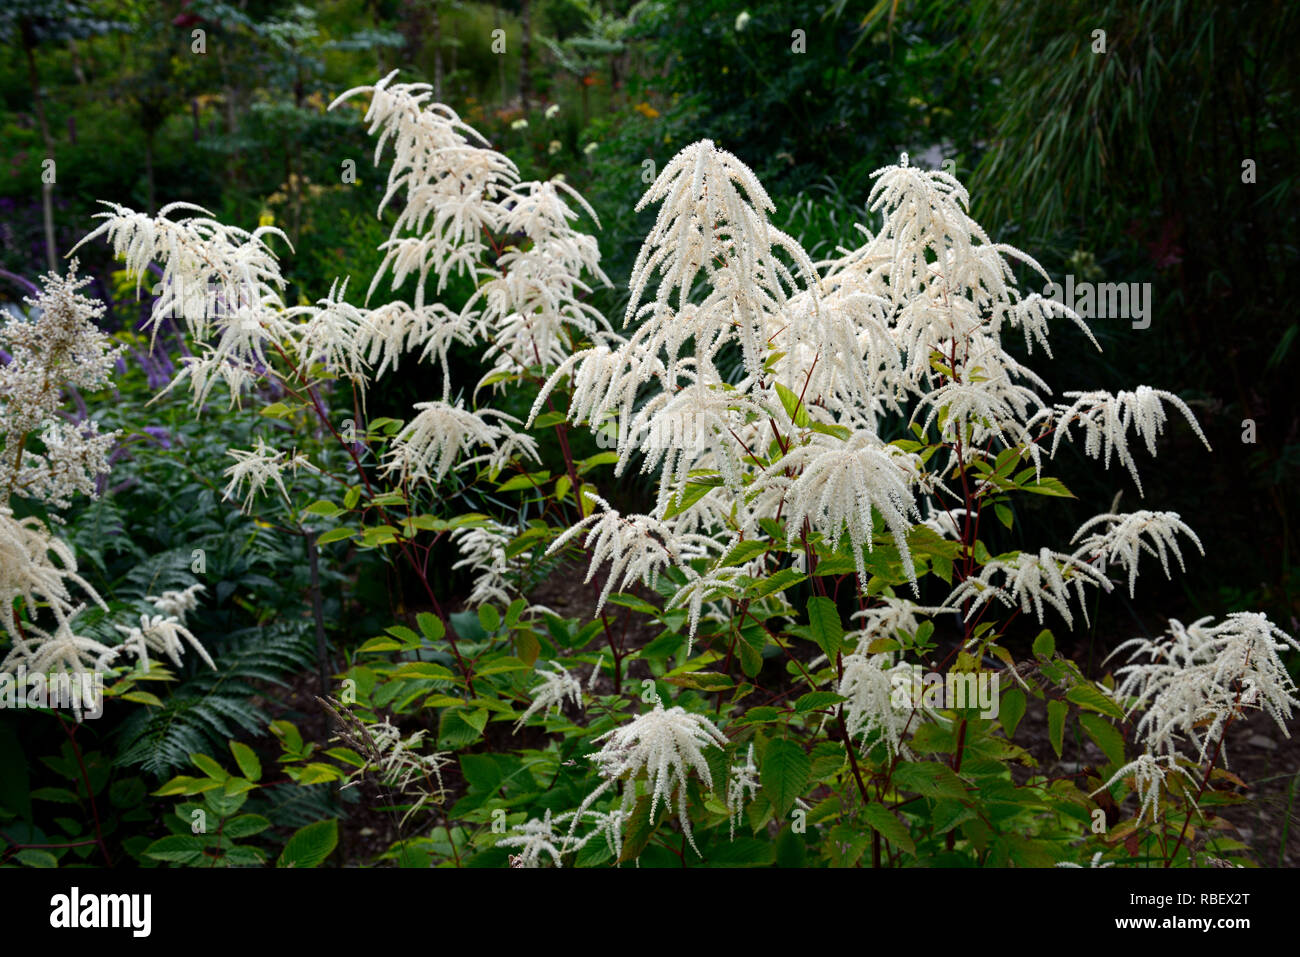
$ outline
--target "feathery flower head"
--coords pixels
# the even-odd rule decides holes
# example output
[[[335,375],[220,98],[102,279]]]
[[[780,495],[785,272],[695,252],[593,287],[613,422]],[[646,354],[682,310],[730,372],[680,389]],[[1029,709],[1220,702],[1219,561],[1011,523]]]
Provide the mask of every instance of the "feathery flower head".
[[[642,770],[648,775],[647,787],[652,795],[650,815],[653,819],[661,799],[671,812],[675,791],[680,823],[691,846],[699,853],[692,834],[685,791],[687,775],[693,769],[706,788],[713,788],[713,780],[703,752],[708,746],[726,747],[727,739],[710,720],[677,706],[666,710],[657,698],[654,709],[615,729],[593,739],[593,743],[604,743],[590,758],[606,781],[583,801],[575,816],[575,823],[597,797],[617,781],[627,781],[623,793],[623,809],[628,810],[636,798],[635,779]]]

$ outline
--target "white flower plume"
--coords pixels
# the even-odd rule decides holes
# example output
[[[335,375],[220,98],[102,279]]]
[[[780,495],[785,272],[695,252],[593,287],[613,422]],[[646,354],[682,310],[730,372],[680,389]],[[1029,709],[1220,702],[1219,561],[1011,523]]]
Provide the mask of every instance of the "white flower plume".
[[[1111,656],[1129,648],[1129,663],[1115,671],[1120,681],[1113,694],[1128,705],[1127,714],[1143,713],[1135,728],[1147,751],[1174,755],[1184,736],[1197,748],[1198,760],[1204,760],[1207,751],[1215,742],[1223,751],[1222,734],[1227,722],[1246,709],[1263,710],[1289,738],[1286,722],[1291,719],[1293,708],[1300,707],[1296,686],[1277,653],[1289,649],[1300,651],[1300,644],[1260,613],[1233,613],[1218,625],[1210,626],[1208,616],[1187,626],[1170,619],[1168,636],[1155,639],[1133,639],[1118,646]]]
[[[12,611],[20,598],[30,613],[42,605],[51,612],[62,628],[83,605],[73,600],[70,585],[75,585],[106,612],[107,606],[90,584],[79,575],[75,554],[70,545],[53,536],[42,522],[34,516],[16,520],[10,508],[0,505],[0,608],[5,609],[3,628],[16,643],[22,636]]]
[[[590,756],[605,781],[585,799],[575,815],[575,823],[597,797],[618,781],[624,780],[623,807],[629,809],[636,798],[635,779],[642,770],[647,776],[647,787],[652,796],[650,815],[653,819],[661,799],[671,812],[675,791],[680,824],[691,846],[699,853],[692,834],[685,791],[687,775],[694,770],[706,788],[713,788],[712,777],[703,750],[710,746],[726,747],[727,740],[713,723],[703,716],[691,713],[678,706],[665,710],[657,699],[654,709],[615,729],[593,739],[593,743],[603,742],[601,749]]]
[[[163,616],[173,617],[184,623],[186,616],[198,606],[198,595],[207,591],[203,584],[194,584],[180,591],[172,590],[164,590],[160,596],[146,596],[146,600],[154,606]]]
[[[517,433],[503,423],[518,423],[514,417],[495,409],[470,411],[460,401],[453,405],[444,401],[416,402],[417,415],[400,430],[385,456],[384,474],[399,474],[404,481],[424,480],[436,485],[464,453],[476,445],[486,446],[489,451],[460,461],[462,468],[484,461],[495,474],[515,455],[537,460],[536,440],[525,433]]]
[[[1084,453],[1093,458],[1101,458],[1108,469],[1112,454],[1130,473],[1141,494],[1142,488],[1135,461],[1128,446],[1128,433],[1130,429],[1145,445],[1149,454],[1156,456],[1156,441],[1164,429],[1167,419],[1163,405],[1166,401],[1180,411],[1196,435],[1209,450],[1210,445],[1187,404],[1171,392],[1140,386],[1135,390],[1112,394],[1104,391],[1066,392],[1065,397],[1075,400],[1071,405],[1062,404],[1038,414],[1029,424],[1039,421],[1050,422],[1056,427],[1051,450],[1053,456],[1063,438],[1070,438],[1070,427],[1078,423],[1084,431]]]
[[[1085,586],[1091,584],[1110,592],[1112,586],[1109,580],[1101,571],[1071,555],[1055,552],[1045,547],[1038,554],[1018,553],[1007,559],[994,559],[985,564],[978,574],[966,579],[951,592],[945,604],[949,609],[958,609],[969,600],[966,618],[995,597],[1009,609],[1018,605],[1025,614],[1032,611],[1039,622],[1043,622],[1044,604],[1052,606],[1072,626],[1073,616],[1069,606],[1070,586],[1074,585],[1074,594],[1087,620]],[[997,577],[1002,577],[1002,585],[994,583]]]
[[[1121,779],[1131,777],[1141,802],[1138,818],[1139,824],[1149,812],[1153,823],[1159,819],[1159,797],[1168,777],[1181,775],[1194,787],[1197,783],[1192,774],[1171,755],[1159,756],[1149,753],[1144,753],[1122,767],[1101,787],[1091,794],[1099,793]]]
[[[561,867],[562,849],[556,845],[563,845],[563,838],[553,830],[560,818],[552,819],[552,812],[548,807],[542,819],[531,818],[513,827],[514,833],[498,841],[497,847],[518,848],[519,854],[511,856],[511,867],[528,868],[538,868],[542,866],[542,854],[548,855],[555,867]]]
[[[910,693],[913,682],[913,668],[905,663],[894,664],[892,653],[871,654],[860,651],[842,657],[842,675],[835,690],[846,699],[843,705],[846,730],[850,738],[860,738],[865,751],[876,734],[891,755],[911,756],[911,752],[904,741],[904,735],[923,720],[937,718],[935,714],[914,701]],[[908,706],[902,707],[896,697],[896,689],[902,685],[909,689]]]
[[[754,762],[754,747],[750,742],[744,762],[733,765],[730,769],[726,802],[730,820],[730,837],[734,842],[736,826],[742,819],[746,800],[752,801],[757,794],[760,786],[757,767]]]
[[[114,625],[116,629],[126,636],[123,642],[124,649],[136,655],[147,671],[150,666],[150,651],[166,655],[175,665],[180,666],[184,647],[181,642],[183,638],[211,668],[215,669],[216,665],[196,637],[190,632],[177,617],[141,614],[139,626]]]
[[[1140,556],[1144,553],[1157,556],[1167,577],[1172,577],[1169,561],[1170,553],[1177,560],[1179,567],[1185,571],[1184,559],[1175,537],[1180,533],[1190,538],[1204,556],[1204,549],[1198,537],[1180,518],[1177,513],[1142,510],[1125,514],[1108,513],[1096,516],[1082,525],[1073,538],[1072,543],[1083,537],[1073,557],[1084,559],[1100,558],[1103,564],[1115,563],[1129,572],[1130,597],[1134,596]],[[1087,531],[1097,526],[1103,526],[1084,537]]]
[[[799,540],[805,521],[832,546],[848,536],[860,579],[865,589],[868,576],[862,549],[872,550],[873,509],[879,514],[894,537],[906,576],[914,582],[916,575],[907,542],[910,514],[921,520],[911,490],[921,470],[919,457],[882,442],[873,434],[861,429],[845,440],[814,432],[807,444],[793,448],[758,481],[757,488],[775,490],[784,498],[787,534],[791,541]],[[787,471],[794,471],[799,477],[790,480]]]
[[[229,499],[237,495],[241,488],[247,487],[247,492],[241,507],[244,512],[250,512],[253,499],[264,491],[268,484],[273,484],[287,503],[290,499],[281,474],[287,469],[295,472],[300,468],[316,469],[302,453],[289,453],[271,448],[259,437],[253,450],[229,449],[227,454],[236,461],[222,473],[230,480],[223,492],[223,498]]]
[[[514,730],[518,731],[532,715],[552,709],[560,715],[565,699],[571,700],[578,708],[582,707],[582,685],[559,662],[550,661],[551,671],[535,670],[535,674],[540,676],[541,680],[531,691],[532,700],[528,708],[516,723]]]
[[[718,546],[711,539],[697,535],[676,535],[665,523],[646,515],[623,516],[596,494],[586,490],[585,495],[593,504],[593,512],[557,537],[546,553],[554,554],[585,530],[584,545],[589,551],[588,583],[594,576],[598,567],[607,560],[610,565],[595,611],[598,616],[612,591],[638,579],[652,588],[662,568],[684,565],[688,560]]]

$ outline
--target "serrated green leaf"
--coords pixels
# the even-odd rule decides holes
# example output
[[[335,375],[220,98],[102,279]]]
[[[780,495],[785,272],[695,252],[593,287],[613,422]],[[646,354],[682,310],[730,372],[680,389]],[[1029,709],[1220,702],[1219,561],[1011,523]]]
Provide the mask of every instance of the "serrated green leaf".
[[[791,741],[777,738],[771,741],[764,752],[760,772],[760,780],[763,792],[767,796],[779,818],[787,817],[795,802],[803,793],[807,786],[811,769],[811,761],[801,746]]]
[[[915,844],[911,837],[905,824],[889,809],[879,803],[873,802],[863,807],[863,815],[872,828],[879,832],[883,838],[897,847],[914,856],[916,852]]]
[[[243,776],[250,781],[259,781],[262,773],[261,763],[255,752],[248,745],[235,741],[231,741],[229,746]]]
[[[315,868],[325,861],[338,843],[338,823],[335,818],[313,822],[295,831],[286,844],[277,861],[277,867],[288,868]]]
[[[999,719],[1007,739],[1011,739],[1014,735],[1017,728],[1027,709],[1027,698],[1019,688],[1011,688],[1002,697],[999,712]]]
[[[1124,738],[1114,726],[1099,715],[1082,712],[1079,716],[1079,721],[1085,732],[1101,749],[1112,764],[1119,765],[1124,764]]]
[[[438,641],[445,637],[445,626],[443,622],[438,616],[428,612],[417,613],[417,624],[424,637],[430,641]]]
[[[1047,707],[1050,743],[1059,759],[1063,751],[1064,729],[1065,720],[1068,710],[1068,706],[1065,702],[1058,699],[1048,700]]]
[[[1079,683],[1068,689],[1066,696],[1067,700],[1084,708],[1101,713],[1119,720],[1124,720],[1124,713],[1117,703],[1090,684]]]
[[[805,713],[826,708],[833,704],[846,700],[842,695],[826,691],[814,691],[806,693],[798,698],[795,703],[795,712],[800,713]]]
[[[809,599],[807,606],[811,636],[828,658],[833,660],[842,649],[844,632],[838,609],[832,599],[816,596]]]

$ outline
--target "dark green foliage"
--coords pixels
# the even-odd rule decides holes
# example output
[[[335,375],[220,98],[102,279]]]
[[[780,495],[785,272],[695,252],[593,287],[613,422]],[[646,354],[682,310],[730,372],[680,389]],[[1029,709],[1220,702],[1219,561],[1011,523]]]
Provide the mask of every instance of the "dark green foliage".
[[[313,646],[308,622],[287,621],[267,627],[248,628],[229,636],[218,648],[216,672],[203,669],[175,689],[160,708],[135,709],[121,724],[118,763],[138,767],[159,779],[188,765],[191,753],[218,750],[231,738],[262,735],[270,717],[263,708],[252,703],[253,697],[269,690],[254,683],[284,686],[283,676],[308,668],[313,658]]]

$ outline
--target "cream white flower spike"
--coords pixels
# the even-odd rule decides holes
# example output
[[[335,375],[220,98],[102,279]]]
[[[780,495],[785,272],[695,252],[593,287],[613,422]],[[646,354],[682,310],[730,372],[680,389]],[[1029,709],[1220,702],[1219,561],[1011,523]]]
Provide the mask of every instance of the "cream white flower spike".
[[[532,715],[552,708],[559,715],[566,698],[580,708],[582,704],[582,688],[580,682],[569,673],[559,662],[550,661],[551,671],[544,671],[539,668],[534,671],[542,680],[531,690],[532,700],[529,707],[516,723],[514,730],[518,731]]]
[[[1204,548],[1192,529],[1182,522],[1177,513],[1141,510],[1126,514],[1109,513],[1096,516],[1082,525],[1071,540],[1072,544],[1083,538],[1073,556],[1085,560],[1100,558],[1104,564],[1115,563],[1129,572],[1130,597],[1134,596],[1140,556],[1145,553],[1157,556],[1168,579],[1172,577],[1169,561],[1170,553],[1177,560],[1179,567],[1185,571],[1183,557],[1176,536],[1181,533],[1191,539],[1203,556]],[[1100,524],[1102,528],[1084,537],[1086,532]]]
[[[709,746],[726,747],[727,739],[709,719],[677,707],[666,709],[657,698],[654,709],[615,729],[593,739],[593,743],[603,743],[601,749],[590,756],[605,782],[585,799],[575,814],[574,825],[594,800],[616,782],[624,780],[623,806],[626,811],[634,803],[636,792],[635,779],[644,770],[652,798],[650,814],[653,819],[661,800],[672,811],[674,792],[680,821],[688,841],[698,854],[691,829],[685,792],[687,776],[693,769],[706,788],[713,789],[713,779],[703,752]]]

